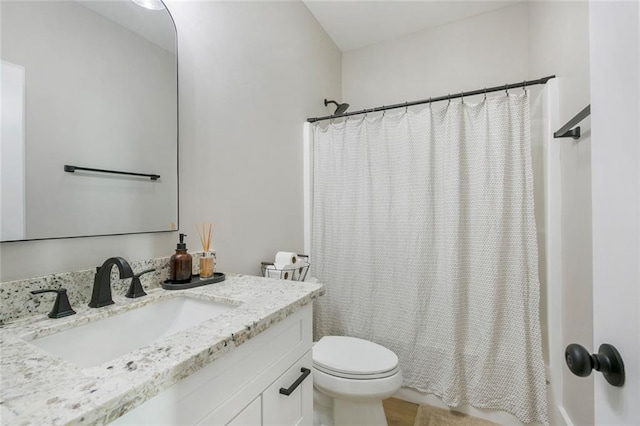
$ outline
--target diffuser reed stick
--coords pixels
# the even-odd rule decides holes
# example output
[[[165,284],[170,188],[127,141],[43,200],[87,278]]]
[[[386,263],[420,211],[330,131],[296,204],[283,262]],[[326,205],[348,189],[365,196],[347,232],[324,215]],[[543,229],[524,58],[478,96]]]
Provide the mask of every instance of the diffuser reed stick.
[[[198,233],[202,246],[204,253],[209,252],[210,248],[211,248],[211,244],[213,233],[215,226],[212,222],[208,224],[208,233],[207,230],[207,226],[203,222],[201,226],[202,230],[200,230],[200,226],[198,226]]]
[[[205,243],[204,245],[204,240],[201,233],[199,229],[199,227],[197,227],[199,238],[201,242],[201,244],[203,248],[204,251]]]

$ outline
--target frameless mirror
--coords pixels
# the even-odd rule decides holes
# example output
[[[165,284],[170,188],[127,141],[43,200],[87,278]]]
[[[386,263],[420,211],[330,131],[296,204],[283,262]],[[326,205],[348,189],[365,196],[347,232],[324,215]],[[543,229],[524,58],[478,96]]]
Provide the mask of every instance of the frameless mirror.
[[[2,1],[0,2],[1,56],[2,137],[0,144],[0,241],[9,241],[166,231],[177,229],[178,223],[177,129],[177,59],[175,26],[169,13],[160,0],[58,1]],[[155,10],[142,7],[139,3],[155,6]]]

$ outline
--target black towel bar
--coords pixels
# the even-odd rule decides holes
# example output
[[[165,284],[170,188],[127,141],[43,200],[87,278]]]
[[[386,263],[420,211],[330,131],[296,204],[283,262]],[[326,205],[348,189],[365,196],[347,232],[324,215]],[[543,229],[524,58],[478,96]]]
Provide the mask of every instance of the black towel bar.
[[[580,122],[590,115],[590,105],[587,106],[573,118],[558,130],[554,134],[554,138],[558,138],[571,137],[574,139],[579,139],[581,135],[580,126],[574,127]]]
[[[64,171],[66,172],[73,173],[77,170],[97,172],[104,173],[116,174],[125,175],[136,176],[147,177],[154,181],[159,179],[161,175],[153,174],[148,174],[129,172],[111,170],[90,168],[76,166],[70,165],[64,165]]]

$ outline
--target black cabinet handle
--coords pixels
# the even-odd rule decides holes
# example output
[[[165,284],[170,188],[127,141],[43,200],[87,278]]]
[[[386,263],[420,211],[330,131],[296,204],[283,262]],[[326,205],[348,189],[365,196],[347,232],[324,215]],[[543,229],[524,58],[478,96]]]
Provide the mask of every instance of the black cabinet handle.
[[[279,393],[288,396],[292,394],[295,390],[307,377],[311,372],[311,370],[303,367],[302,369],[301,367],[301,376],[288,388],[280,388]]]
[[[619,387],[623,386],[625,379],[624,364],[620,355],[614,346],[607,344],[601,344],[598,354],[591,354],[582,346],[578,344],[569,344],[565,351],[565,358],[567,365],[573,374],[582,377],[586,377],[590,375],[592,370],[594,370],[602,372],[607,382],[614,386]]]

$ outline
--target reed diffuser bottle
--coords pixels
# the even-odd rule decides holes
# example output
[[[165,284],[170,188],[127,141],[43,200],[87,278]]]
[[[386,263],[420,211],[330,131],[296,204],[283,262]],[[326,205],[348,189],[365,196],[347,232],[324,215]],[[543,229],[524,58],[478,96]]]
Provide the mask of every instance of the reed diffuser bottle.
[[[203,222],[202,227],[202,234],[198,227],[198,231],[203,249],[203,256],[199,259],[200,273],[200,278],[208,278],[214,276],[216,260],[215,251],[211,250],[210,244],[211,244],[213,230],[214,228],[214,224],[208,224],[208,233],[205,233],[205,225]]]
[[[192,275],[192,256],[187,251],[186,243],[184,243],[184,238],[187,234],[180,234],[180,241],[177,245],[175,254],[170,257],[170,280],[174,283],[185,283],[190,282]]]

